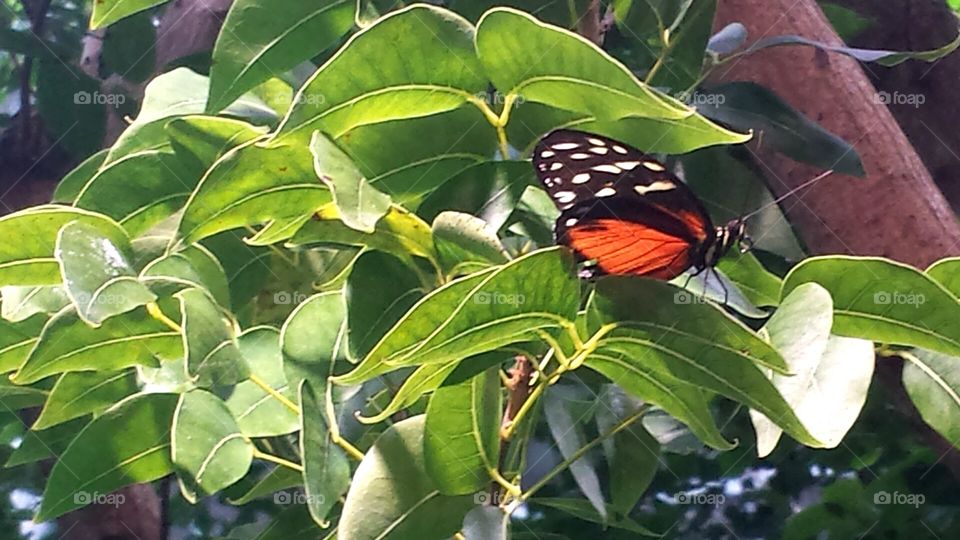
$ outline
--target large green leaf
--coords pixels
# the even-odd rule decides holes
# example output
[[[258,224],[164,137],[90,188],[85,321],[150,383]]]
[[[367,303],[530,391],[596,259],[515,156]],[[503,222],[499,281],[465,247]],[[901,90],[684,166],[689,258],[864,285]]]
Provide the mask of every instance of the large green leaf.
[[[99,0],[93,3],[93,10],[90,21],[90,29],[96,29],[105,27],[133,14],[164,3],[168,0]]]
[[[346,0],[239,0],[231,6],[214,46],[210,93],[206,109],[212,113],[218,111],[258,84],[287,71],[312,58],[337,42],[353,25],[353,2]]]
[[[33,348],[46,321],[43,317],[37,316],[17,322],[10,322],[6,320],[0,320],[0,373],[6,373],[17,370],[22,365]]]
[[[574,319],[579,302],[579,284],[572,271],[572,262],[565,252],[556,247],[531,253],[504,265],[454,281],[434,291],[419,302],[394,326],[351,373],[335,378],[339,384],[356,383],[403,366],[445,362],[492,350],[508,344],[536,338],[537,332],[553,330]]]
[[[196,244],[181,251],[166,254],[149,262],[141,272],[141,277],[148,281],[152,278],[167,279],[177,281],[181,281],[208,291],[218,304],[225,306],[230,306],[230,295],[228,279],[223,267],[214,255],[202,245]]]
[[[187,489],[183,492],[189,496],[195,493],[203,495],[212,494],[234,483],[245,475],[252,462],[254,447],[252,442],[243,435],[225,403],[215,395],[200,389],[196,389],[181,395],[173,419],[173,430],[171,438],[171,458],[177,469],[179,479]]]
[[[553,386],[544,396],[543,412],[550,432],[564,460],[572,460],[579,450],[587,445],[587,441],[584,424],[593,417],[592,408],[588,408],[586,413],[575,412],[577,403],[574,399],[575,395],[564,391],[569,389],[559,386]],[[594,460],[587,456],[582,456],[569,463],[569,470],[580,490],[597,512],[605,521],[608,516],[599,476]]]
[[[205,291],[195,288],[187,288],[175,294],[180,301],[182,317],[183,345],[187,360],[187,370],[191,378],[199,387],[234,384],[247,378],[250,372],[239,349],[232,325],[227,321],[222,310]]]
[[[381,192],[371,186],[349,157],[329,139],[319,132],[313,132],[310,144],[310,150],[313,157],[314,170],[321,180],[329,189],[342,221],[349,227],[370,234],[374,233],[376,224],[389,210],[391,203],[389,195]]]
[[[291,385],[298,384],[304,377],[318,385],[324,384],[333,364],[338,360],[346,358],[345,334],[347,330],[346,323],[346,306],[342,291],[332,291],[314,295],[296,307],[283,325],[280,338],[286,375]]]
[[[266,149],[252,141],[229,151],[214,163],[187,202],[179,230],[185,242],[191,243],[220,232],[243,226],[275,221],[282,223],[297,222],[331,200],[330,193],[317,178],[312,168],[310,154],[305,145],[284,145]]]
[[[80,317],[89,324],[97,326],[110,317],[121,314],[156,300],[156,295],[137,279],[131,264],[133,256],[129,241],[125,235],[116,234],[106,235],[100,228],[81,222],[71,222],[62,228],[58,235],[55,257],[60,264],[64,286]]]
[[[911,267],[882,258],[842,256],[826,256],[807,259],[790,271],[785,280],[781,296],[785,296],[802,283],[817,282],[829,291],[834,301],[834,333],[842,336],[855,337],[885,343],[922,347],[947,354],[960,355],[960,304],[952,294],[925,274]]]
[[[24,434],[23,441],[11,455],[3,467],[8,468],[30,463],[61,455],[77,435],[89,422],[90,418],[79,418],[41,431],[31,430]]]
[[[741,402],[762,412],[802,443],[816,447],[823,446],[804,427],[787,403],[761,370],[759,366],[786,374],[787,367],[783,359],[774,349],[741,323],[711,304],[692,304],[676,302],[677,289],[667,284],[652,280],[618,277],[609,277],[599,281],[590,309],[591,329],[606,325],[613,325],[594,353],[604,361],[644,375],[650,382],[665,376],[661,384],[674,384],[678,380],[711,392],[715,392]],[[631,384],[621,380],[613,380],[632,392]],[[676,415],[673,403],[670,408],[661,404],[669,412]],[[704,426],[689,425],[696,432]],[[657,402],[654,398],[639,394],[642,398]],[[600,369],[597,365],[587,362],[589,366]],[[645,306],[639,313],[637,306]]]
[[[478,23],[476,40],[477,54],[494,86],[508,96],[517,95],[526,101],[541,103],[608,121],[631,117],[645,117],[683,119],[693,114],[693,110],[643,84],[624,66],[591,42],[567,30],[542,23],[528,14],[509,8],[495,8],[485,13]]]
[[[110,318],[97,328],[92,328],[82,320],[72,308],[67,308],[50,319],[44,327],[38,343],[12,378],[17,384],[28,384],[54,374],[76,371],[116,370],[135,365],[156,365],[158,359],[171,360],[182,355],[181,335],[154,319],[142,308]]]
[[[321,391],[314,390],[309,381],[303,381],[300,386],[301,420],[300,450],[303,461],[303,481],[306,493],[307,506],[314,520],[319,524],[326,526],[326,520],[331,510],[346,492],[351,483],[350,464],[344,451],[334,443],[330,435],[330,427],[327,421],[326,408],[326,395]]]
[[[949,291],[956,297],[960,298],[960,258],[952,257],[943,259],[932,264],[926,269],[926,274],[932,278]]]
[[[117,489],[130,484],[150,482],[174,472],[170,456],[170,433],[177,396],[169,394],[144,394],[133,396],[121,402],[86,426],[60,456],[50,472],[36,520],[45,521],[104,498]]]
[[[772,345],[782,354],[788,365],[791,375],[772,374],[772,381],[810,432],[827,447],[837,446],[858,416],[864,403],[873,372],[873,342],[851,338],[843,338],[830,335],[833,319],[833,304],[828,292],[815,283],[806,283],[793,290],[764,327]],[[757,435],[757,450],[760,457],[765,457],[773,451],[783,431],[761,414],[751,410],[751,416]]]
[[[499,467],[499,429],[502,412],[502,401],[498,366],[463,381],[442,385],[431,397],[426,413],[424,448],[424,458],[427,471],[440,492],[449,495],[461,495],[473,493],[488,488],[491,481],[490,472]]]
[[[58,183],[51,200],[54,203],[71,204],[87,182],[96,174],[106,158],[109,149],[104,149],[92,155],[78,165],[64,176]]]
[[[31,429],[43,430],[91,413],[98,413],[137,391],[136,373],[132,370],[115,372],[101,371],[66,373],[58,378],[48,397],[41,413]]]
[[[960,358],[918,349],[904,355],[905,361],[902,375],[904,387],[924,421],[955,446],[960,439],[960,369]]]
[[[423,538],[448,538],[459,530],[464,516],[474,504],[473,496],[445,496],[440,493],[427,472],[424,457],[425,417],[421,415],[398,422],[385,431],[366,454],[355,473],[345,500],[337,535],[340,540]]]
[[[77,221],[92,225],[110,237],[125,238],[125,234],[118,224],[107,217],[96,213],[69,207],[54,205],[45,205],[30,208],[19,212],[0,217],[0,236],[18,241],[0,243],[0,285],[46,285],[57,284],[61,281],[59,264],[54,256],[58,233],[63,226],[73,221]]]
[[[457,108],[485,89],[486,81],[473,48],[473,28],[468,21],[449,11],[429,5],[417,4],[390,14],[355,35],[323,66],[319,69],[297,94],[295,104],[279,129],[278,136],[281,140],[296,132],[304,140],[316,129],[336,139],[358,126],[429,115]]]
[[[236,385],[225,402],[236,421],[241,432],[248,437],[264,437],[284,435],[296,431],[299,426],[298,416],[252,381],[245,381]],[[239,349],[251,373],[275,390],[294,401],[296,397],[295,391],[288,383],[284,372],[279,333],[275,328],[262,326],[249,329],[239,336],[238,341]]]
[[[0,287],[0,294],[3,300],[0,312],[4,320],[12,322],[19,322],[27,319],[37,314],[44,314],[51,315],[57,312],[70,303],[70,299],[65,290],[62,286],[11,286],[9,287]]]

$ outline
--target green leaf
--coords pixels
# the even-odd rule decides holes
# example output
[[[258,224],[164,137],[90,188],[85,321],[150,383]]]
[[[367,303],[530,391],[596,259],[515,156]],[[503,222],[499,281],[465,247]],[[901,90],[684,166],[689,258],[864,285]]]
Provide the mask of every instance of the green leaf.
[[[225,403],[216,396],[203,390],[197,389],[181,395],[173,420],[173,430],[171,438],[171,458],[177,469],[179,479],[191,493],[210,495],[234,483],[246,474],[252,462],[254,448],[252,442],[242,434]]]
[[[739,144],[751,140],[751,135],[729,130],[711,121],[698,113],[678,120],[672,119],[626,118],[614,122],[594,121],[590,119],[584,119],[571,126],[577,129],[604,135],[630,144],[648,153],[680,154],[715,145]]]
[[[140,83],[152,75],[155,67],[156,28],[153,24],[153,17],[145,12],[134,16],[128,17],[108,28],[105,33],[101,57],[101,76],[105,79],[112,74],[118,75],[126,81]]]
[[[31,429],[43,430],[91,413],[98,413],[136,392],[138,388],[136,374],[132,369],[118,372],[102,371],[66,373],[60,376],[51,390],[41,413]]]
[[[531,253],[504,265],[454,281],[434,291],[419,302],[387,333],[353,372],[333,379],[339,384],[353,384],[400,367],[431,363],[441,363],[496,349],[505,345],[537,337],[537,331],[550,331],[575,318],[579,302],[579,284],[572,271],[572,262],[567,254],[557,247]]]
[[[249,380],[237,384],[225,401],[228,408],[235,419],[241,432],[248,437],[266,437],[284,435],[296,431],[299,426],[297,415],[272,396],[268,394],[256,384]],[[280,335],[277,329],[265,326],[248,329],[238,337],[239,349],[252,374],[292,401],[296,400],[296,394],[286,379],[280,347]]]
[[[207,105],[207,112],[215,113],[257,85],[312,58],[336,43],[353,26],[353,2],[346,0],[324,0],[305,2],[301,0],[241,0],[233,3],[227,15],[214,47],[211,74],[210,96]]]
[[[346,309],[344,297],[342,291],[331,291],[312,296],[295,308],[283,325],[280,337],[284,366],[289,384],[296,385],[303,379],[307,378],[317,385],[324,384],[334,362],[346,358],[346,348],[344,344]]]
[[[235,505],[244,505],[252,501],[284,489],[296,487],[302,485],[303,481],[301,472],[285,466],[278,466],[272,469],[241,495],[235,498],[227,498],[229,503]]]
[[[781,297],[785,296],[802,283],[817,282],[829,291],[834,301],[834,320],[833,333],[843,336],[860,338],[883,343],[921,347],[952,355],[960,355],[960,305],[955,297],[931,278],[914,268],[882,258],[842,256],[825,256],[807,259],[792,269],[785,279]]]
[[[178,396],[169,394],[144,394],[133,396],[119,403],[86,426],[60,456],[49,475],[36,521],[47,521],[81,507],[126,485],[151,482],[174,472],[170,456],[170,430]]]
[[[906,360],[902,376],[905,389],[925,422],[954,445],[960,438],[960,371],[957,370],[958,358],[931,351],[919,349],[903,355]]]
[[[109,237],[125,237],[123,230],[114,221],[103,215],[74,208],[56,205],[43,205],[0,217],[0,236],[7,238],[17,238],[18,242],[6,242],[0,245],[0,284],[5,286],[14,285],[51,285],[61,282],[59,262],[53,257],[60,228],[72,221],[76,221],[92,225]]]
[[[423,453],[425,417],[421,415],[394,424],[381,435],[367,453],[355,473],[346,497],[338,528],[338,537],[343,539],[378,538],[385,540],[407,538],[445,538],[451,536],[460,529],[463,518],[474,503],[471,496],[445,496],[438,491],[426,470]]]
[[[947,258],[937,261],[927,268],[925,273],[954,295],[956,297],[960,298],[960,258],[954,257],[952,258]]]
[[[828,292],[815,283],[806,283],[794,289],[764,327],[772,345],[782,354],[790,369],[791,376],[772,375],[772,381],[810,432],[827,447],[836,447],[852,426],[864,404],[873,372],[874,359],[873,342],[851,338],[843,338],[830,335],[833,319],[833,304]],[[761,414],[751,411],[751,416],[757,435],[758,456],[765,457],[772,452],[780,438],[782,431]]]
[[[87,182],[97,173],[107,156],[109,149],[104,149],[90,156],[65,175],[58,184],[52,197],[52,203],[71,204]]]
[[[767,146],[796,160],[841,173],[861,177],[865,175],[860,156],[851,145],[792,108],[767,88],[751,82],[733,82],[705,88],[704,92],[716,98],[698,107],[699,112],[711,119],[725,124],[742,131],[753,130],[756,137]]]
[[[525,101],[541,103],[608,121],[631,117],[648,117],[680,120],[693,114],[693,110],[643,84],[624,66],[594,44],[567,30],[542,23],[530,15],[510,8],[495,8],[486,12],[478,23],[476,41],[477,54],[494,86],[507,96],[518,95]]]
[[[228,151],[208,171],[186,205],[179,230],[184,242],[191,243],[220,232],[239,227],[274,221],[282,223],[298,221],[331,200],[330,193],[317,179],[311,167],[309,151],[305,146],[285,146],[265,149],[252,141]]]
[[[214,255],[202,245],[195,244],[181,251],[170,253],[152,261],[145,266],[141,273],[141,278],[167,278],[177,281],[182,281],[186,283],[208,291],[218,304],[225,306],[230,306],[230,294],[228,280],[224,269]]]
[[[499,462],[499,428],[503,409],[498,366],[458,383],[445,385],[437,389],[430,399],[426,414],[425,434],[423,454],[427,471],[439,491],[446,495],[465,495],[489,488],[491,480],[490,471],[497,470]]]
[[[363,358],[404,314],[419,300],[423,297],[424,287],[413,272],[394,256],[381,252],[368,252],[363,254],[355,261],[345,289],[348,316],[347,333],[350,354],[352,358]]]
[[[435,244],[441,266],[446,275],[464,274],[480,270],[494,265],[506,263],[509,259],[506,251],[493,228],[480,218],[468,214],[447,211],[438,215],[432,225]]]
[[[628,517],[610,520],[601,515],[587,500],[563,498],[535,498],[531,502],[561,510],[582,520],[629,531],[640,535],[658,537],[663,536],[647,529]],[[609,508],[606,514],[613,515],[613,509]]]
[[[302,247],[315,245],[354,246],[362,246],[390,253],[411,264],[410,256],[420,257],[432,260],[436,257],[430,226],[416,215],[396,205],[392,205],[386,214],[376,224],[373,234],[367,234],[347,226],[341,221],[333,206],[326,206],[317,214],[317,218],[306,222],[287,243],[287,247]]]
[[[783,359],[774,349],[741,323],[711,304],[675,304],[676,288],[658,281],[615,277],[598,280],[595,297],[590,307],[591,329],[599,328],[601,324],[615,325],[601,341],[594,355],[600,356],[605,362],[618,364],[622,369],[645,374],[645,378],[655,382],[665,375],[661,384],[674,384],[678,380],[701,389],[721,394],[761,411],[801,443],[815,447],[823,446],[804,427],[780,394],[758,366],[785,374],[787,367]],[[705,425],[693,425],[677,414],[675,404],[670,407],[659,403],[666,410],[688,425],[699,437]],[[612,379],[629,391],[635,391],[623,379]],[[657,399],[639,394],[641,398],[657,403]],[[646,306],[642,313],[637,312],[636,306]],[[598,369],[597,365],[588,362],[588,366]]]
[[[46,321],[41,317],[35,317],[18,322],[10,322],[6,320],[0,320],[0,373],[7,373],[19,369],[33,348]]]
[[[337,207],[342,221],[349,227],[369,234],[374,233],[376,224],[389,210],[391,203],[390,197],[370,186],[350,158],[329,139],[319,132],[314,132],[310,144],[310,150],[313,157],[314,170],[323,183],[330,189],[334,203]]]
[[[60,264],[62,277],[66,290],[80,317],[89,324],[97,326],[107,319],[155,301],[157,297],[143,284],[138,281],[130,262],[133,257],[128,238],[120,234],[104,234],[100,228],[81,222],[71,222],[62,228],[58,236],[55,257]]]
[[[419,4],[389,14],[353,36],[300,90],[294,100],[295,104],[279,129],[276,137],[282,140],[295,133],[303,140],[318,129],[335,140],[358,126],[425,116],[458,108],[486,88],[486,81],[473,48],[473,27],[458,15],[438,7]]]
[[[610,506],[614,509],[613,516],[628,515],[638,502],[653,480],[660,463],[660,444],[643,426],[641,422],[636,422],[603,441],[603,447],[608,469],[608,483],[610,495]],[[631,417],[639,411],[640,403],[626,395],[616,386],[606,385],[600,393],[598,400],[602,406],[596,407],[596,419],[599,433],[609,432],[618,424]]]
[[[748,252],[734,257],[726,257],[721,260],[717,267],[726,277],[732,281],[751,303],[760,306],[776,306],[779,302],[779,294],[782,283],[781,279],[774,274],[766,270],[753,254]]]
[[[120,20],[133,14],[164,3],[168,0],[97,0],[93,5],[93,10],[90,21],[90,28],[94,30],[108,26]]]
[[[10,287],[0,287],[0,294],[3,300],[0,310],[3,319],[12,322],[18,322],[23,321],[37,314],[45,314],[49,315],[57,312],[70,303],[70,299],[65,289],[61,286],[12,286]]]
[[[54,374],[76,371],[93,371],[116,370],[135,365],[156,365],[158,359],[171,360],[183,354],[180,335],[148,315],[145,310],[139,309],[108,319],[101,326],[93,328],[86,324],[73,309],[67,308],[51,318],[44,327],[37,344],[12,379],[18,384],[29,384]]]
[[[24,434],[22,443],[13,451],[3,468],[10,468],[25,464],[34,463],[48,458],[62,455],[68,446],[77,435],[89,422],[90,418],[78,418],[41,431],[30,430]]]
[[[325,393],[314,390],[309,381],[303,381],[300,386],[301,421],[300,451],[303,461],[303,481],[306,493],[307,506],[314,520],[323,527],[329,526],[327,519],[331,510],[351,485],[350,463],[344,451],[334,443],[330,435],[330,427],[327,422],[326,409],[327,405]]]
[[[180,302],[182,316],[183,346],[186,354],[188,374],[196,385],[203,387],[234,384],[248,378],[250,371],[244,360],[237,343],[232,326],[226,319],[223,311],[206,292],[196,288],[187,288],[175,294]]]
[[[0,379],[0,406],[7,410],[12,411],[38,406],[42,404],[48,396],[48,392],[41,388],[25,386],[19,386],[7,380]]]
[[[683,92],[698,82],[704,62],[708,42],[710,37],[718,0],[706,0],[691,3],[681,20],[671,28],[669,48],[661,50],[661,65],[658,71],[645,81],[652,86],[669,88],[676,92]]]
[[[551,435],[564,459],[572,459],[577,452],[587,444],[583,423],[592,419],[592,409],[585,415],[578,413],[575,420],[572,400],[561,391],[566,389],[554,385],[544,396],[544,413]],[[592,459],[588,456],[583,456],[570,463],[569,470],[580,490],[604,521],[609,519],[599,477]]]

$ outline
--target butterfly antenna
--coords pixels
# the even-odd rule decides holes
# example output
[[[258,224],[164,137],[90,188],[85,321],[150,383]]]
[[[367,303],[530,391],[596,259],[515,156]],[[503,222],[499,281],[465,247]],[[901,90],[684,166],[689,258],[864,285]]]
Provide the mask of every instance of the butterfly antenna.
[[[781,196],[744,216],[739,219],[740,223],[751,217],[765,210],[770,207],[779,203],[802,190],[807,188],[819,181],[829,176],[835,172],[833,170],[829,170],[805,182],[799,186],[789,191]]]

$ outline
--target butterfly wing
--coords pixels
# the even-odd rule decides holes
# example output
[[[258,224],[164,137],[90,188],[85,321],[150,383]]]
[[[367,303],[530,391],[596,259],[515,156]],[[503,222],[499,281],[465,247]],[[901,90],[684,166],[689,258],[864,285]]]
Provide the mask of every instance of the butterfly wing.
[[[534,151],[534,167],[542,183],[562,213],[557,224],[557,240],[573,249],[581,258],[594,261],[603,273],[642,275],[660,279],[670,279],[703,260],[703,249],[713,231],[713,226],[701,202],[684,183],[657,160],[623,143],[597,135],[571,130],[557,130],[543,138]]]

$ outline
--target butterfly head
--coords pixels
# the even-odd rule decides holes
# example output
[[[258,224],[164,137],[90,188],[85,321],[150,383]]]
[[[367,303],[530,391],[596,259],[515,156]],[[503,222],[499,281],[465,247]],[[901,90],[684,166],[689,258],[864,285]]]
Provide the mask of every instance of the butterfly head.
[[[744,253],[752,247],[752,242],[746,231],[745,223],[743,219],[730,220],[725,226],[716,227],[714,240],[708,247],[705,254],[705,261],[706,266],[715,266],[721,257],[727,253],[736,245],[741,253]]]

